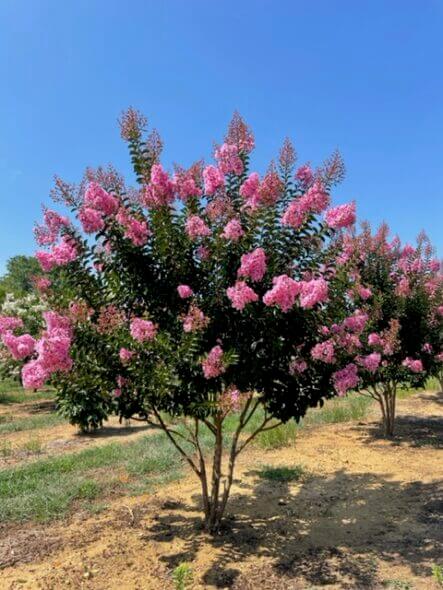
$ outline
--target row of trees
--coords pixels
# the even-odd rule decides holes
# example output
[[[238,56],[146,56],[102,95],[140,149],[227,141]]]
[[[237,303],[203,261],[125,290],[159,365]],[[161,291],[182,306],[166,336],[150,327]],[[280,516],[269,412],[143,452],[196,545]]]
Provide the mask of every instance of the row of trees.
[[[110,413],[145,421],[163,430],[200,479],[206,528],[217,531],[229,497],[237,455],[259,434],[292,419],[298,420],[326,399],[356,389],[374,397],[381,405],[386,433],[393,434],[396,390],[400,385],[419,386],[442,368],[442,277],[427,237],[421,235],[416,246],[402,246],[398,238],[391,239],[385,225],[373,234],[368,225],[355,232],[355,202],[331,207],[330,191],[345,175],[342,160],[337,153],[316,170],[305,164],[295,169],[296,153],[288,140],[263,177],[248,169],[254,138],[250,128],[235,114],[223,143],[215,148],[213,165],[197,162],[187,169],[177,165],[171,176],[160,163],[162,144],[156,132],[145,135],[146,120],[131,108],[121,119],[121,132],[128,145],[140,188],[129,190],[114,169],[89,170],[76,188],[57,179],[53,197],[69,209],[79,224],[49,209],[44,212],[44,224],[36,228],[37,241],[45,248],[35,254],[44,274],[35,282],[48,309],[42,313],[46,325],[40,336],[23,333],[23,325],[15,315],[0,318],[3,345],[23,364],[22,377],[25,387],[39,387],[50,380],[56,387],[61,411],[82,428],[99,427]],[[230,412],[238,412],[237,428],[228,442],[223,426]],[[212,432],[214,443],[211,461],[202,451],[201,432]],[[171,427],[164,414],[182,418],[182,428]],[[249,430],[254,414],[260,411],[261,423],[253,432]],[[227,457],[223,458],[224,441],[229,446]]]

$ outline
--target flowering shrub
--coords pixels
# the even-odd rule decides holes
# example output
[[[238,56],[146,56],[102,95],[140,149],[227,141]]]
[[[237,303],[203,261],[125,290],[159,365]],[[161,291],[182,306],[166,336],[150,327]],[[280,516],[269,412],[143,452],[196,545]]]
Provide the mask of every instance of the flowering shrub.
[[[337,273],[347,276],[348,288],[347,296],[343,304],[341,321],[323,329],[325,339],[312,348],[311,357],[320,363],[347,364],[335,371],[333,377],[337,394],[342,395],[350,389],[360,389],[378,401],[381,407],[386,435],[394,434],[396,392],[399,386],[415,388],[422,386],[430,375],[438,375],[443,365],[443,281],[440,262],[432,257],[432,247],[424,235],[420,236],[415,248],[408,245],[402,247],[398,237],[389,242],[389,229],[383,225],[374,235],[366,224],[358,235],[348,233],[340,238],[342,247],[338,262]]]
[[[36,338],[40,333],[43,327],[43,313],[47,308],[43,299],[36,294],[31,294],[21,297],[8,293],[3,303],[0,307],[0,377],[20,379],[22,366],[31,356],[35,350]]]
[[[160,163],[161,142],[157,134],[143,135],[144,119],[131,109],[121,119],[122,136],[128,142],[140,189],[129,190],[114,169],[89,171],[78,189],[58,179],[53,197],[68,206],[82,227],[54,212],[45,212],[46,223],[36,234],[42,249],[36,254],[52,283],[47,296],[54,310],[45,315],[46,328],[36,344],[34,356],[23,369],[24,384],[33,387],[50,378],[56,385],[62,410],[84,428],[97,426],[113,410],[121,417],[135,417],[161,427],[201,480],[206,527],[217,529],[229,496],[237,454],[258,434],[291,419],[299,420],[309,408],[344,388],[354,386],[354,371],[345,365],[343,376],[337,375],[337,363],[320,362],[309,354],[323,337],[320,328],[334,323],[340,284],[334,270],[337,242],[330,238],[354,222],[354,204],[342,209],[330,209],[330,188],[343,175],[343,166],[337,153],[317,171],[305,165],[294,172],[295,152],[286,140],[276,165],[272,163],[264,177],[249,171],[249,158],[255,142],[251,131],[240,117],[235,115],[223,144],[215,149],[215,163],[206,166],[199,161],[186,170],[178,166],[170,175]],[[231,438],[228,465],[222,470],[223,425],[228,412],[238,411],[238,426]],[[211,475],[198,438],[203,427],[215,435]],[[261,405],[264,419],[258,428],[246,437],[241,434]],[[164,423],[163,412],[184,417],[182,431]]]

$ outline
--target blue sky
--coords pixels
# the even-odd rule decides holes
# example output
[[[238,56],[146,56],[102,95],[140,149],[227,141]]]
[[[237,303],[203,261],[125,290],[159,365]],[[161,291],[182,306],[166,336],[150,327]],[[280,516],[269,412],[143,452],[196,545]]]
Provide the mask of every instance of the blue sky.
[[[32,228],[48,195],[54,172],[71,181],[79,180],[85,167],[111,162],[126,175],[132,175],[125,147],[115,124],[120,111],[131,104],[144,112],[165,140],[164,162],[188,163],[202,156],[209,158],[213,140],[220,140],[233,111],[238,109],[255,130],[257,145],[252,165],[262,172],[287,134],[294,140],[301,161],[319,163],[338,146],[347,162],[347,180],[334,193],[337,203],[356,198],[360,216],[376,224],[385,220],[408,242],[424,227],[442,256],[443,246],[443,3],[439,0],[284,1],[116,0],[1,0],[0,9],[0,273],[10,255],[34,252]]]

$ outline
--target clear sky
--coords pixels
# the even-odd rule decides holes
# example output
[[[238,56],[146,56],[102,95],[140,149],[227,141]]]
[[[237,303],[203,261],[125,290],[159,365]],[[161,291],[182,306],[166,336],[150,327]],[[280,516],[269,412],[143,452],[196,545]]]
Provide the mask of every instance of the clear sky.
[[[347,164],[347,180],[335,190],[336,203],[356,198],[360,216],[376,224],[385,220],[408,242],[424,227],[443,256],[443,2],[439,0],[234,0],[212,1],[192,0],[0,0],[0,273],[10,255],[34,252],[32,227],[48,197],[54,172],[71,181],[79,180],[85,167],[111,162],[127,176],[131,173],[125,145],[120,140],[116,120],[121,110],[130,105],[142,110],[165,139],[164,163],[176,161],[186,164],[202,156],[209,157],[213,140],[220,140],[233,111],[237,108],[255,130],[257,145],[252,166],[262,172],[287,134],[294,140],[301,161],[319,163],[338,146]]]

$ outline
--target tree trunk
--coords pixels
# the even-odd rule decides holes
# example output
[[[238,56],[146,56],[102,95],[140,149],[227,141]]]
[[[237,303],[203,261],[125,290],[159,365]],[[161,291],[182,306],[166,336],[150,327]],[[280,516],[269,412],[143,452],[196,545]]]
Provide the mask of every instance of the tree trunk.
[[[386,384],[383,388],[383,395],[385,406],[384,425],[385,435],[388,437],[393,437],[395,428],[395,419],[396,397],[396,386],[393,384]]]

